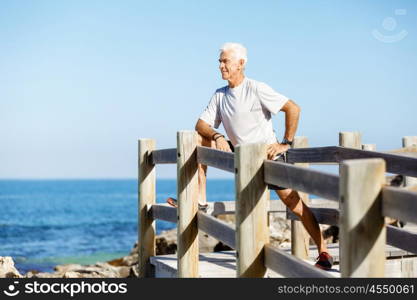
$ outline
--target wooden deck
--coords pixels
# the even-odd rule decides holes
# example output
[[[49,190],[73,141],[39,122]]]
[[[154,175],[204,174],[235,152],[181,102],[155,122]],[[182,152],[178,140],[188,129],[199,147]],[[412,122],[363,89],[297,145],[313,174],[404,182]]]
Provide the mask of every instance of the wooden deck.
[[[201,278],[236,278],[236,264],[235,251],[222,251],[224,252],[205,253],[201,253],[199,257],[199,272]],[[385,275],[387,277],[417,277],[417,256],[400,249],[390,246],[386,246],[386,258],[387,256]],[[176,255],[163,255],[151,257],[151,263],[155,268],[155,277],[173,278],[177,277],[177,264]],[[334,259],[335,263],[333,270],[327,272],[332,276],[340,278],[339,265],[339,249],[338,244],[332,244],[327,246]],[[313,265],[317,254],[315,246],[310,246],[310,259],[305,261]],[[269,269],[264,277],[271,278],[282,278],[283,276]],[[287,253],[291,253],[290,248],[283,248]]]

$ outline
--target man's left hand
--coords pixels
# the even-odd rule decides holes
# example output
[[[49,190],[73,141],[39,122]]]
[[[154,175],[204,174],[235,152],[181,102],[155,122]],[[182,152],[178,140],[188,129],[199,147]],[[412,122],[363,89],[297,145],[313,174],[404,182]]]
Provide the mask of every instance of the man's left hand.
[[[267,150],[267,155],[268,159],[272,159],[276,157],[278,155],[282,153],[287,151],[290,147],[288,144],[285,144],[276,143],[268,145]]]

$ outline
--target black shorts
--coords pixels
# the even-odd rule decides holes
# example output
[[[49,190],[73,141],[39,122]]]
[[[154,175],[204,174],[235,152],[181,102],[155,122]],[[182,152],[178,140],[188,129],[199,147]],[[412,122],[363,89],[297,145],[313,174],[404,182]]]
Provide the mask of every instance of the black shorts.
[[[271,189],[276,190],[284,190],[288,188],[278,186],[274,186],[272,187],[271,188]],[[275,161],[279,161],[284,162],[284,160],[283,155],[278,156],[275,160]],[[227,140],[228,143],[233,153],[234,151],[234,147],[230,140]]]

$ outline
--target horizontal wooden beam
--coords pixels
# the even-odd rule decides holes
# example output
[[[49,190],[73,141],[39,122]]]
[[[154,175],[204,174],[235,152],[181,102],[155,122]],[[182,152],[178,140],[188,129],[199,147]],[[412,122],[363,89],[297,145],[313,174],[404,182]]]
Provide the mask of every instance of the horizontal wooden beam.
[[[168,148],[170,149],[166,149],[156,150],[152,151],[151,159],[153,164],[176,164],[177,162],[177,149],[175,148]]]
[[[289,254],[282,250],[276,248],[269,244],[264,246],[265,256],[265,266],[270,269],[286,277],[319,278],[334,278],[326,272],[311,265],[306,262],[295,257]]]
[[[223,215],[234,214],[235,212],[235,201],[220,201],[218,202],[213,202],[213,211],[212,215],[214,216]],[[286,207],[285,204],[283,204],[281,200],[270,200],[269,203],[269,207],[268,211],[271,212],[285,212]]]
[[[409,190],[393,187],[384,187],[382,191],[382,215],[409,222],[417,223],[417,193]]]
[[[295,166],[285,163],[273,161],[264,161],[264,179],[267,184],[272,185],[290,188],[299,191],[319,196],[334,201],[338,201],[339,197],[339,176],[301,167]]]
[[[336,156],[336,161],[340,162],[344,160],[356,159],[369,158],[381,158],[385,160],[386,164],[386,171],[392,173],[405,175],[410,176],[417,177],[417,158],[400,155],[385,153],[374,151],[368,151],[342,147],[337,147]]]
[[[208,147],[198,146],[197,149],[197,161],[202,164],[220,169],[229,172],[234,173],[234,153],[222,151]]]
[[[201,212],[198,212],[198,224],[199,230],[203,231],[212,237],[222,242],[230,247],[234,249],[236,248],[236,241],[235,234],[236,236],[235,228],[231,225],[205,213]]]
[[[328,146],[326,147],[319,147],[299,148],[289,149],[287,153],[287,162],[290,163],[332,163],[336,162],[336,155],[339,147],[333,146]]]
[[[310,207],[310,209],[317,220],[318,223],[321,224],[334,225],[338,225],[339,223],[339,211],[338,209],[330,208],[322,208]],[[287,210],[287,219],[292,220],[299,220],[299,218],[289,210]]]
[[[220,202],[214,202],[213,205],[213,211],[212,215],[215,216],[221,215],[234,214],[235,212],[235,201],[224,201]]]
[[[170,206],[167,204],[153,204],[150,210],[150,214],[155,221],[156,219],[170,222],[175,223],[177,222],[177,209],[174,207]]]
[[[387,167],[387,171],[393,173],[417,177],[417,158],[415,152],[416,147],[411,147],[385,152],[370,151],[335,146],[319,147],[289,149],[287,153],[287,163],[316,163],[320,164],[333,163],[338,163],[344,160],[350,159],[371,158],[382,158],[386,161]],[[204,164],[234,173],[234,154],[206,147],[199,147],[197,151],[198,153],[198,161]],[[151,157],[151,163],[156,164],[175,164],[177,161],[177,153],[176,148],[168,148],[170,149],[153,150]]]
[[[399,155],[401,155],[413,157],[417,157],[417,146],[413,145],[411,146],[405,147],[397,149],[387,151],[383,151],[383,153],[389,153]]]
[[[417,254],[417,233],[415,233],[389,225],[387,227],[387,244],[391,245],[398,248],[402,249],[414,254]]]

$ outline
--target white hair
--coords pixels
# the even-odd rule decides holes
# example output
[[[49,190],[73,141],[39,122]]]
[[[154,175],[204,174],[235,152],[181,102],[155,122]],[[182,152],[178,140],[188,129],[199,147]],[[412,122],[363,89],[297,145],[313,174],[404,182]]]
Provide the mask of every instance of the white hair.
[[[236,59],[240,60],[241,59],[245,60],[244,61],[244,65],[245,65],[248,59],[247,58],[247,49],[242,45],[238,43],[233,43],[229,42],[224,44],[223,45],[220,49],[220,53],[232,50],[235,55]]]

